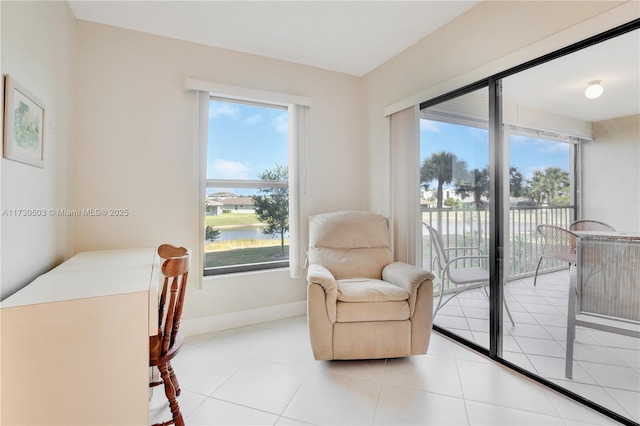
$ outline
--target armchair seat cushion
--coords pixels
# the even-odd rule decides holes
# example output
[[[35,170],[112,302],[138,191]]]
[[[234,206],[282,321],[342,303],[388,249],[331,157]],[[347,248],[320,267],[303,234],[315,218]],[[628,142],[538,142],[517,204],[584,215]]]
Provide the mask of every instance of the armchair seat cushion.
[[[399,301],[406,301],[409,297],[409,293],[403,288],[385,281],[375,279],[361,278],[354,278],[350,279],[337,280],[338,291],[337,300],[343,302],[376,302]]]

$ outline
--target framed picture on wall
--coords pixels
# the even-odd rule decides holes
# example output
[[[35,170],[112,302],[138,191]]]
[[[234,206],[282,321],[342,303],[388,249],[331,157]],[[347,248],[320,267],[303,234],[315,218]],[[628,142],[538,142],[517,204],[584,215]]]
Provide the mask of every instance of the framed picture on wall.
[[[18,83],[13,77],[5,75],[4,132],[4,147],[3,154],[5,158],[39,167],[44,167],[44,126],[45,106],[41,101]]]

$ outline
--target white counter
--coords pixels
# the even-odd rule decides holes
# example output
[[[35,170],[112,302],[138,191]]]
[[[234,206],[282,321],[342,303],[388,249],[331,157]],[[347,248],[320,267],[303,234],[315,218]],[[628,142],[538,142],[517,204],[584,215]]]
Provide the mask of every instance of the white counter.
[[[149,336],[157,331],[159,269],[153,248],[80,253],[34,281],[0,303],[0,360],[2,373],[0,377],[0,424],[119,425],[148,425],[148,388]]]
[[[21,306],[33,304],[54,302],[137,292],[142,291],[150,291],[152,286],[157,287],[156,253],[154,248],[133,249],[81,252],[49,272],[38,277],[27,286],[0,302],[0,308]]]

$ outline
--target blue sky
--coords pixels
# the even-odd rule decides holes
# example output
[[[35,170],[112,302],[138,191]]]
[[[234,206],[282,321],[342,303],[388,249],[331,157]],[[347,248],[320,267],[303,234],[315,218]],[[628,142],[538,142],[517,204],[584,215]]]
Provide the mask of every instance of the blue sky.
[[[209,122],[209,141],[207,177],[211,179],[237,179],[248,180],[259,179],[258,174],[278,164],[288,164],[288,110],[244,104],[216,101],[210,101]],[[420,127],[420,163],[434,152],[443,151],[453,152],[460,158],[466,161],[469,169],[486,167],[488,163],[488,131],[483,129],[421,119]],[[510,141],[511,166],[516,167],[529,179],[535,170],[541,170],[547,167],[558,167],[568,172],[569,166],[570,144],[516,135],[512,135]],[[229,190],[238,194],[249,194],[254,190]]]
[[[288,164],[288,114],[286,109],[273,108],[244,104],[217,101],[210,101],[209,110],[209,137],[207,179],[228,179],[259,180],[258,174],[273,168],[275,164]]]
[[[420,128],[420,164],[433,153],[441,151],[447,151],[455,154],[466,162],[469,170],[476,168],[481,169],[488,165],[488,131],[483,129],[421,119]],[[571,144],[517,135],[510,135],[510,166],[517,167],[528,179],[532,176],[534,171],[544,169],[548,167],[557,167],[569,172]]]

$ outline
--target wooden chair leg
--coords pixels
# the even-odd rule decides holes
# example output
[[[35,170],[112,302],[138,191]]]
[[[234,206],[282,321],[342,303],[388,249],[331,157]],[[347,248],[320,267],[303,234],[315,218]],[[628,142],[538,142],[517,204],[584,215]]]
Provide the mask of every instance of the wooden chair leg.
[[[159,368],[164,385],[165,393],[169,403],[170,409],[172,413],[173,419],[173,423],[177,426],[184,426],[184,422],[178,403],[176,399],[176,393],[173,382],[170,377],[169,368],[168,363],[159,366]]]
[[[168,369],[170,378],[174,387],[176,392],[176,396],[180,396],[181,392],[180,386],[174,371],[170,363],[170,362],[166,365],[168,365]]]

